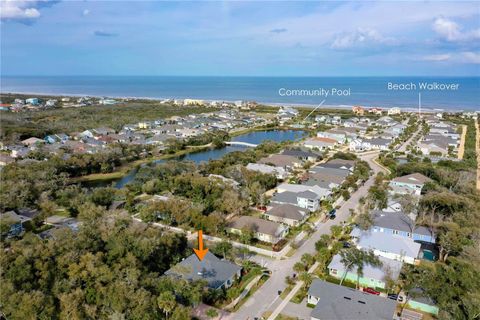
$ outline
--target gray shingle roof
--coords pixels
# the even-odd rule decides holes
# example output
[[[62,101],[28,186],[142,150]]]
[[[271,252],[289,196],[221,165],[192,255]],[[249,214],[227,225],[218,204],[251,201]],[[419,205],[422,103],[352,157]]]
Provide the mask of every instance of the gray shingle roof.
[[[363,277],[375,279],[383,281],[386,274],[386,269],[390,270],[391,274],[390,275],[393,280],[397,279],[400,273],[403,263],[398,261],[389,259],[379,256],[377,257],[383,265],[376,267],[369,264],[365,264],[363,268]],[[336,254],[333,258],[331,262],[328,267],[330,269],[334,269],[338,270],[338,274],[343,274],[345,267],[341,262],[341,258],[340,254]],[[354,266],[350,272],[355,273],[357,272],[357,268]]]
[[[308,294],[312,296],[319,297],[320,299],[311,314],[312,319],[333,320],[392,320],[396,306],[396,302],[392,300],[369,294],[349,288],[326,282],[321,280],[315,279],[309,289]]]
[[[232,221],[229,225],[230,228],[241,230],[243,228],[248,228],[255,232],[257,232],[273,236],[275,237],[282,233],[285,228],[280,224],[267,220],[249,216],[241,216]]]
[[[369,250],[369,249],[392,253],[403,256],[417,258],[420,250],[421,245],[411,239],[396,235],[393,235],[381,232],[367,231],[363,231],[355,227],[351,234],[352,236],[359,237],[358,246],[363,249]]]
[[[214,254],[207,252],[207,253],[201,262],[194,253],[164,273],[167,275],[179,277],[189,281],[206,280],[209,288],[217,289],[221,287],[227,280],[232,278],[237,272],[241,270],[241,267],[231,262],[217,258]]]
[[[290,219],[301,221],[305,216],[306,215],[308,210],[299,207],[294,205],[288,204],[284,204],[274,207],[265,213],[272,216],[273,216]]]
[[[390,213],[390,212],[375,211],[373,214],[374,220],[374,225],[379,227],[408,232],[412,233],[412,229],[415,223],[405,214],[401,212]],[[413,233],[423,235],[432,236],[432,232],[426,227],[422,226],[416,226]]]
[[[297,193],[293,192],[286,191],[284,192],[275,194],[271,199],[271,202],[283,203],[296,204],[298,203],[297,198]]]
[[[412,174],[411,174],[395,178],[391,181],[397,182],[422,185],[426,183],[427,182],[431,181],[431,179],[419,173],[414,173]]]

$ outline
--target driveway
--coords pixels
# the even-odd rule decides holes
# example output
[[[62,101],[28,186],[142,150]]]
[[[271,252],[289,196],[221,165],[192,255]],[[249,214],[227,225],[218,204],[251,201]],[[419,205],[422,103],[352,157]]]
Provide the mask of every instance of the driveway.
[[[368,190],[373,184],[376,173],[384,170],[371,160],[379,155],[376,153],[370,153],[366,155],[361,155],[360,159],[368,162],[374,173],[357,191],[353,193],[349,199],[336,211],[337,218],[318,225],[315,231],[310,238],[305,241],[301,247],[297,249],[295,253],[292,257],[281,260],[265,260],[266,267],[272,271],[271,276],[242,306],[237,312],[230,315],[227,319],[236,319],[240,320],[249,319],[260,318],[265,311],[273,310],[282,302],[277,292],[282,291],[286,288],[285,277],[293,274],[293,265],[300,260],[304,253],[315,254],[315,244],[323,234],[330,234],[330,227],[334,225],[338,225],[347,220],[350,215],[350,209],[355,209],[359,203],[359,199],[367,194]]]

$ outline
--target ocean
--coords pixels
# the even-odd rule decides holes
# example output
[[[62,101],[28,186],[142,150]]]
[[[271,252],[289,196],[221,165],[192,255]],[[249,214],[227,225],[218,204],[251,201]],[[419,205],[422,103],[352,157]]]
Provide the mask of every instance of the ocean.
[[[248,100],[273,104],[304,105],[317,105],[325,99],[324,106],[348,107],[354,105],[386,107],[417,108],[420,94],[422,108],[444,110],[480,110],[480,77],[229,77],[143,76],[1,76],[0,90],[3,94],[7,92],[66,95],[82,95],[116,97],[159,98],[221,100],[227,101]],[[422,84],[432,84],[426,90]]]

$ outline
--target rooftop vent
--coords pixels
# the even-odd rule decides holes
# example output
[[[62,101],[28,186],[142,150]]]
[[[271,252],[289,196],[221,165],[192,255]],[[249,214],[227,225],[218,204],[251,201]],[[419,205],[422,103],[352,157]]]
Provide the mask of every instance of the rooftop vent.
[[[358,303],[365,304],[367,303],[363,301],[361,301],[359,300]]]
[[[350,297],[344,297],[344,299],[348,300],[352,300],[351,299]]]

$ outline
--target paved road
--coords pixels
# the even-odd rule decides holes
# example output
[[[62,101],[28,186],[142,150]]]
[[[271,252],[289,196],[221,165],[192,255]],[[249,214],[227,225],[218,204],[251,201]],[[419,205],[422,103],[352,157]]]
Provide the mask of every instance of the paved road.
[[[400,152],[405,152],[407,147],[410,143],[417,135],[421,131],[422,127],[423,126],[419,125],[418,129],[396,150]]]
[[[367,194],[368,190],[374,183],[374,176],[379,172],[384,170],[371,160],[378,156],[378,152],[360,156],[361,159],[367,161],[375,173],[355,192],[351,196],[337,211],[335,220],[329,220],[318,225],[316,230],[309,239],[306,240],[300,248],[299,247],[293,256],[284,260],[266,260],[266,267],[272,271],[271,277],[243,305],[236,313],[230,315],[227,319],[236,319],[240,320],[249,319],[260,318],[265,311],[276,309],[280,305],[281,301],[278,295],[278,291],[282,291],[286,288],[285,277],[293,274],[293,265],[300,260],[304,253],[315,254],[315,244],[323,234],[329,234],[331,226],[339,224],[347,220],[350,214],[350,209],[354,209],[358,206],[359,199]]]

